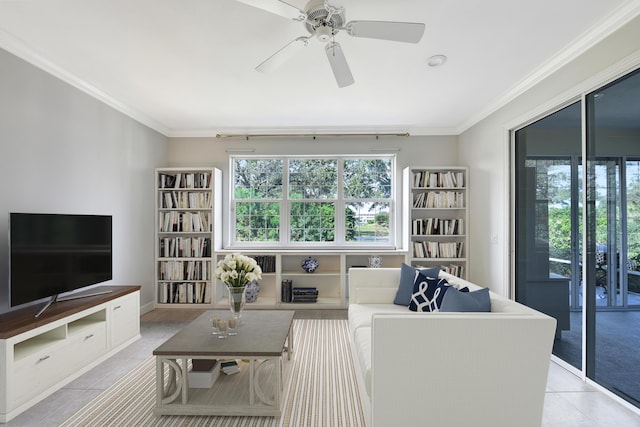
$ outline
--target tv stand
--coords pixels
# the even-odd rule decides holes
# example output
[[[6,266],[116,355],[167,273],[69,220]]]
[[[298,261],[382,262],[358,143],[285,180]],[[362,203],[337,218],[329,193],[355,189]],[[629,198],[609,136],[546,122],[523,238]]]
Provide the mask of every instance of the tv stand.
[[[95,295],[85,295],[81,298],[59,299],[38,317],[33,317],[39,307],[31,306],[0,315],[0,423],[7,422],[133,342],[140,338],[139,321],[140,314],[139,297],[140,286],[100,286],[91,290]]]
[[[50,300],[33,316],[37,318],[44,312],[44,311],[57,301],[58,297],[58,294],[52,296]]]

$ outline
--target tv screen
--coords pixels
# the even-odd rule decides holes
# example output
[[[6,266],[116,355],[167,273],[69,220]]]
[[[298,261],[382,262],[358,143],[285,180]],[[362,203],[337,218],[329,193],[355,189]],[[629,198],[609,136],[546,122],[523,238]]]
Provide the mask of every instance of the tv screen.
[[[105,215],[84,215],[21,213],[10,213],[9,236],[10,252],[10,306],[15,306],[64,293],[112,279],[112,217]]]

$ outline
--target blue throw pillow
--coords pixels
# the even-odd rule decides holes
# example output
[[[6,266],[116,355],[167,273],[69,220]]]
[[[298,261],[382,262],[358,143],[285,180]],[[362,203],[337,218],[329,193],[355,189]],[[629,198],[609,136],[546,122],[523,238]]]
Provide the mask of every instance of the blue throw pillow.
[[[442,303],[443,298],[451,287],[445,279],[429,277],[420,272],[417,276],[414,286],[409,306],[410,311],[425,312],[435,312],[440,311],[440,307]]]
[[[440,312],[491,312],[491,305],[489,291],[488,287],[480,290],[469,292],[462,292],[455,289],[449,289],[444,296],[440,308]]]
[[[440,267],[436,267],[427,269],[421,269],[415,268],[403,263],[401,266],[400,281],[394,302],[394,304],[405,306],[405,307],[409,305],[413,291],[415,281],[418,272],[422,272],[422,274],[428,277],[437,278],[440,271]]]

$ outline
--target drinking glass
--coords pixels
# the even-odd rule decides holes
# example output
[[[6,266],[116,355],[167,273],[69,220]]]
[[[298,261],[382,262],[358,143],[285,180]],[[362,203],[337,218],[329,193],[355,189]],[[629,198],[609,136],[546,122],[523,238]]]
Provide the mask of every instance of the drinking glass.
[[[219,333],[218,334],[218,338],[222,339],[227,338],[228,326],[227,321],[223,319],[219,319],[217,324]]]
[[[219,331],[218,324],[221,319],[218,317],[211,317],[210,320],[212,328],[212,335],[219,335]]]
[[[233,317],[228,320],[227,324],[228,328],[228,335],[230,336],[234,336],[238,334],[237,330],[238,326],[238,320],[234,317]]]

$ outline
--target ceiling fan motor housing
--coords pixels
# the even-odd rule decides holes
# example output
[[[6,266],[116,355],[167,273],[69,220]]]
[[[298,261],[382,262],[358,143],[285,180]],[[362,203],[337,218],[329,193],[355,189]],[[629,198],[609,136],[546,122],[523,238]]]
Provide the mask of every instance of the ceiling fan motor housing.
[[[330,13],[325,6],[324,0],[310,0],[305,7],[307,15],[307,19],[304,24],[309,33],[317,37],[320,42],[327,42],[337,32],[336,28],[343,28],[345,21],[344,9],[340,8],[334,8],[333,13]]]

